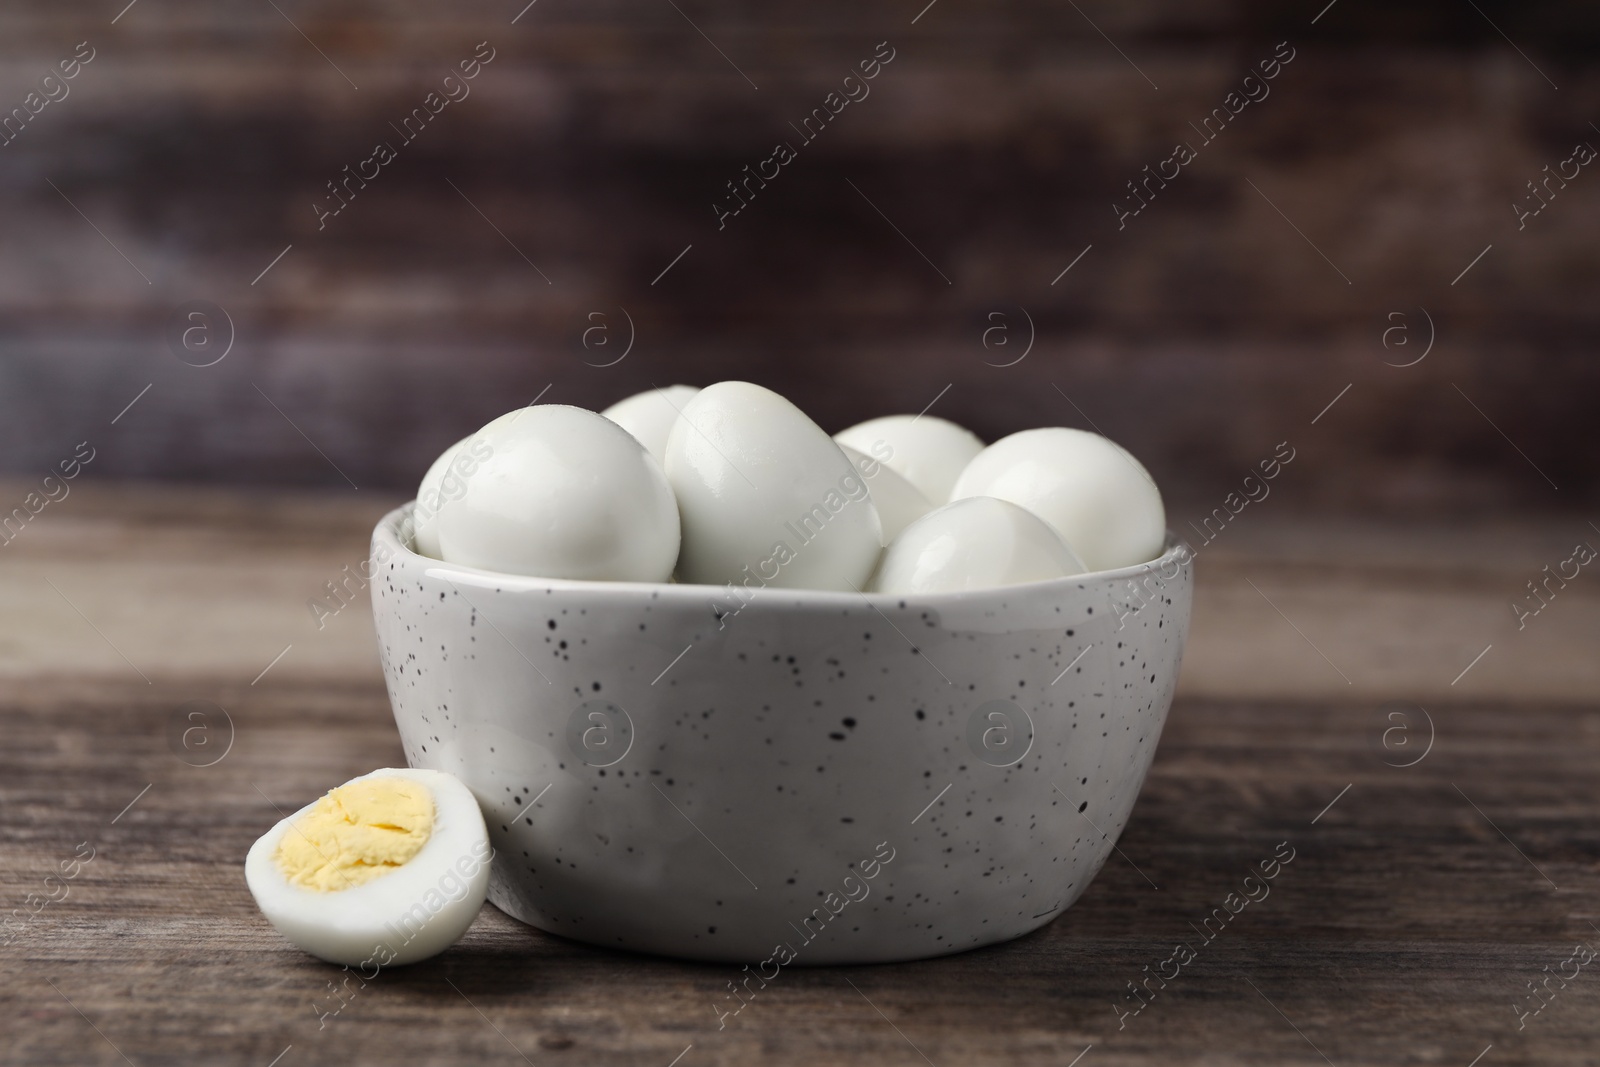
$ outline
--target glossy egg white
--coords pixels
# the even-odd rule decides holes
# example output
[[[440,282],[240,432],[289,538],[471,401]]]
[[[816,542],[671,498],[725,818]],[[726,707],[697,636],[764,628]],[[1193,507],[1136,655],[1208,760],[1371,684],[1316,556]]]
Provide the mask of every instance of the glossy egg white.
[[[882,541],[886,545],[911,523],[932,510],[933,506],[924,495],[902,476],[882,462],[847,445],[841,443],[840,447],[866,480],[869,492],[879,515],[882,526]]]
[[[475,434],[455,442],[440,455],[428,469],[419,485],[413,516],[413,540],[416,551],[432,558],[441,558],[435,520],[438,513],[466,492],[469,480],[476,471],[477,464],[489,455],[487,443]]]
[[[860,589],[870,574],[881,550],[881,521],[861,475],[831,438],[789,401],[766,388],[732,380],[707,387],[688,403],[668,437],[666,470],[682,516],[682,544],[677,573],[682,582],[838,590]]]
[[[350,888],[322,893],[290,883],[274,860],[280,841],[314,805],[309,805],[275,824],[249,851],[245,866],[246,882],[261,911],[279,933],[302,950],[327,961],[362,968],[402,965],[434,956],[461,939],[486,900],[492,850],[477,800],[464,784],[449,774],[430,769],[380,769],[355,780],[398,775],[423,785],[433,797],[435,813],[431,837],[408,862],[386,874]]]
[[[666,444],[669,433],[684,407],[700,390],[696,387],[672,385],[664,388],[648,390],[628,397],[605,409],[601,414],[621,426],[636,438],[658,462],[664,464]]]
[[[1162,554],[1167,524],[1161,495],[1145,468],[1125,449],[1101,435],[1076,429],[1055,427],[1022,431],[997,441],[973,459],[963,471],[952,493],[955,499],[985,495],[1008,500],[1030,510],[1056,528],[1090,570],[1099,571],[1146,562]]]
[[[1085,571],[1084,565],[1052,526],[1014,503],[989,497],[971,497],[941,506],[909,525],[886,549],[870,585],[871,591],[892,594],[927,594],[972,591],[1071,576]]]
[[[430,466],[420,482],[412,515],[414,549],[420,554],[436,559],[442,559],[436,523],[437,515],[469,490],[471,476],[476,473],[477,464],[493,453],[483,431],[502,422],[513,420],[523,408],[498,417],[479,431],[452,444]]]
[[[881,456],[885,445],[890,450],[882,462],[907,480],[934,505],[946,503],[961,471],[984,447],[980,438],[956,424],[934,416],[895,415],[872,419],[853,426],[835,435],[837,442],[873,456]]]
[[[632,435],[612,421],[594,412],[566,405],[540,405],[509,412],[478,432],[490,452],[469,480],[469,490],[438,512],[434,519],[441,559],[452,563],[529,576],[569,579],[658,582],[667,580],[679,552],[679,510],[661,466]]]

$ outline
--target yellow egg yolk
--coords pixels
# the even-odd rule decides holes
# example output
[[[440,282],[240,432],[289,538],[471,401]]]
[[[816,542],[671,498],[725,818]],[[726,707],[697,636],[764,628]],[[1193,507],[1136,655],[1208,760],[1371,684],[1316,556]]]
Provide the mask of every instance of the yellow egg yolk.
[[[363,884],[403,866],[426,844],[432,832],[435,813],[432,795],[423,784],[397,775],[354,781],[331,790],[285,832],[274,855],[277,866],[291,884],[320,892],[338,891]]]

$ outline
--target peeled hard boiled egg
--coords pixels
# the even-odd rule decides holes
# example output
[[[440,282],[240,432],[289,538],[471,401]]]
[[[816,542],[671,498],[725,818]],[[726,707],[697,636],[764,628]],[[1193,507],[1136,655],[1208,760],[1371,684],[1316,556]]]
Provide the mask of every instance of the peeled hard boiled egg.
[[[447,773],[418,769],[381,769],[348,782],[274,825],[249,851],[245,864],[246,882],[262,913],[284,937],[311,955],[346,966],[379,967],[411,963],[440,953],[462,937],[486,900],[492,850],[478,803],[466,786]]]
[[[680,531],[678,509],[660,464],[621,426],[593,412],[563,404],[523,408],[498,418],[478,433],[490,452],[470,478],[470,491],[440,510],[433,520],[441,557],[448,562],[537,577],[594,580],[661,582],[669,578],[678,554]]]
[[[1053,527],[1030,512],[1010,502],[989,497],[973,497],[946,504],[912,523],[887,548],[870,584],[871,591],[895,594],[929,594],[984,589],[1070,576],[1084,572],[1083,564]]]
[[[992,496],[1011,501],[1035,513],[1057,529],[1090,570],[1112,569],[1152,560],[1160,554],[1165,540],[1165,515],[1161,496],[1145,468],[1126,450],[1103,436],[1082,430],[1056,427],[1027,430],[1007,436],[984,449],[961,473],[952,497]]]
[[[932,509],[933,505],[910,482],[879,460],[842,443],[840,447],[866,480],[868,489],[882,524],[882,541],[886,546],[908,525]]]
[[[441,510],[465,494],[469,478],[476,472],[477,464],[492,454],[487,443],[475,435],[456,442],[443,452],[428,469],[420,483],[413,512],[413,543],[418,553],[434,558],[441,558],[434,520]]]
[[[682,385],[674,385],[659,389],[653,389],[630,396],[600,412],[603,416],[615,422],[635,437],[659,463],[664,463],[667,438],[673,424],[678,418],[684,406],[699,392],[699,388]]]
[[[754,384],[730,380],[705,388],[687,404],[668,436],[666,469],[682,518],[682,545],[677,574],[682,582],[713,584],[734,583],[837,590],[859,588],[871,573],[881,549],[881,522],[865,483],[849,459],[827,434],[784,397]]]
[[[883,463],[907,480],[935,506],[950,500],[951,489],[965,465],[984,448],[982,441],[970,431],[939,417],[898,415],[872,419],[835,434],[835,441],[877,457],[886,445],[889,451]]]

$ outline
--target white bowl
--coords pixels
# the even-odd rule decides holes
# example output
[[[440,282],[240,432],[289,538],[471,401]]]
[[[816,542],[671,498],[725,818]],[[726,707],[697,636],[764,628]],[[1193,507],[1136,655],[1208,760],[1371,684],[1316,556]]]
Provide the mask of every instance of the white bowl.
[[[456,774],[479,798],[496,852],[488,897],[504,911],[543,930],[600,946],[757,966],[880,962],[931,957],[1011,939],[1045,924],[1076,900],[1104,863],[1133,808],[1171,703],[1190,615],[1192,568],[1187,547],[1173,544],[1151,564],[979,592],[912,597],[798,590],[756,590],[739,597],[718,587],[534,579],[484,571],[418,556],[409,547],[409,505],[385,516],[374,532],[373,606],[387,686],[409,763]]]

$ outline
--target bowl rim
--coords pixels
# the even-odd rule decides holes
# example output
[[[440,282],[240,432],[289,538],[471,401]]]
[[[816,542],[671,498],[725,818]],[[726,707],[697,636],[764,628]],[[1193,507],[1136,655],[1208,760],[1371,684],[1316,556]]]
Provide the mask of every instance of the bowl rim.
[[[428,573],[445,571],[477,588],[519,592],[583,591],[602,596],[652,596],[658,599],[670,597],[700,601],[709,596],[725,595],[731,586],[763,599],[781,596],[795,607],[832,608],[857,605],[863,599],[873,608],[896,607],[913,600],[920,606],[968,606],[998,597],[1042,594],[1082,587],[1091,581],[1099,585],[1137,578],[1175,562],[1179,570],[1162,581],[1171,581],[1195,560],[1196,552],[1169,528],[1166,532],[1162,554],[1151,560],[1108,570],[1092,571],[1064,577],[977,590],[913,594],[826,590],[764,586],[756,587],[691,583],[664,583],[546,578],[495,571],[436,559],[417,552],[401,534],[402,523],[407,520],[417,501],[411,500],[387,513],[378,522],[371,536],[402,556],[422,563]]]

